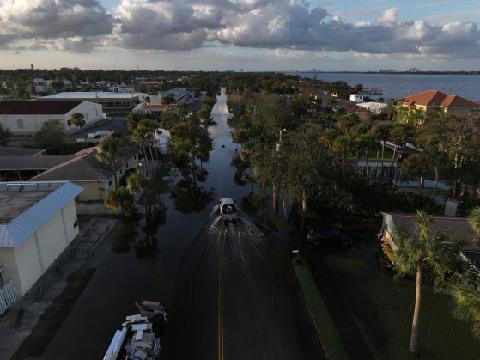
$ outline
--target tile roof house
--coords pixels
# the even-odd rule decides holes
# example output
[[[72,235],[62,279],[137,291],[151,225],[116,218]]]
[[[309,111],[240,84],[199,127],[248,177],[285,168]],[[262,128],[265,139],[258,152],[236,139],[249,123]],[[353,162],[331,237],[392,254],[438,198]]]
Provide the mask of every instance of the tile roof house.
[[[74,130],[70,122],[72,115],[76,113],[81,113],[86,123],[91,123],[103,119],[102,105],[87,101],[69,100],[59,100],[57,101],[0,101],[0,123],[6,127],[14,134],[32,134],[38,131],[47,120],[58,120],[64,127],[65,131],[70,131]]]
[[[372,117],[372,112],[367,109],[363,107],[361,107],[355,104],[352,104],[345,107],[345,112],[348,114],[354,114],[358,115],[359,118],[363,120],[370,120]]]
[[[464,117],[476,112],[480,111],[480,103],[462,97],[457,95],[449,95],[437,90],[430,90],[407,96],[400,100],[400,104],[405,107],[410,107],[427,112],[439,110],[445,113],[461,117]]]
[[[25,294],[77,235],[79,231],[76,213],[75,197],[84,190],[75,184],[68,182],[0,182],[0,265],[3,269],[2,277],[4,285],[12,283],[21,295]]]

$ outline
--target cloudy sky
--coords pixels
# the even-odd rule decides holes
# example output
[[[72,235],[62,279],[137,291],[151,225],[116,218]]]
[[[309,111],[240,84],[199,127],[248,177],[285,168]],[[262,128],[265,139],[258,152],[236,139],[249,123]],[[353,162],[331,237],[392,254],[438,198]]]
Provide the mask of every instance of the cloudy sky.
[[[0,0],[0,68],[22,68],[32,63],[38,68],[57,68],[63,66],[87,68],[116,68],[181,69],[286,70],[290,69],[355,70],[402,69],[413,67],[425,69],[480,69],[480,7],[477,0],[313,0],[309,1],[299,0]]]

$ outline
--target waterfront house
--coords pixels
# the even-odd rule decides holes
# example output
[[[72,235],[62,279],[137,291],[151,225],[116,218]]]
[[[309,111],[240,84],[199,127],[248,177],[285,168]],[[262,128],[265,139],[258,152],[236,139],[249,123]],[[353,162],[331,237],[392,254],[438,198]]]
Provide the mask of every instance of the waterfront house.
[[[470,115],[480,113],[480,103],[473,101],[457,95],[452,95],[446,94],[438,90],[430,90],[407,96],[400,100],[399,105],[400,108],[407,109],[407,115],[413,111],[419,111],[426,114],[439,111],[445,114],[452,115],[459,117],[465,117]]]
[[[17,294],[24,295],[64,250],[75,238],[79,232],[76,210],[75,198],[82,192],[82,188],[70,182],[0,182],[0,250],[1,286],[10,288],[13,284]]]
[[[72,115],[78,113],[82,114],[86,124],[92,123],[103,118],[102,105],[87,101],[66,100],[64,101],[54,101],[50,102],[34,101],[0,101],[0,124],[8,128],[13,134],[24,135],[29,135],[39,131],[44,123],[49,120],[58,120],[63,126],[65,131],[68,132],[74,129],[71,124]]]

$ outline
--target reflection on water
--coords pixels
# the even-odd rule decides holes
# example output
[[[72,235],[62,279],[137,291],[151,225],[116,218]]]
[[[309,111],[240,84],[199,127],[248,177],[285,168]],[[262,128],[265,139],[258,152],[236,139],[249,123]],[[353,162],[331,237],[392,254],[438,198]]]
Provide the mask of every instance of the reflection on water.
[[[177,182],[172,188],[171,195],[174,201],[175,209],[182,213],[188,214],[189,213],[201,212],[213,199],[213,193],[205,190],[204,187],[194,183],[190,177],[187,177]]]
[[[228,124],[228,110],[224,88],[221,94],[217,96],[217,102],[212,111],[212,118],[216,124],[209,127],[208,130],[213,141],[213,148],[205,162],[200,162],[196,172],[195,182],[192,178],[191,169],[178,169],[174,172],[162,170],[156,175],[152,177],[152,183],[149,187],[146,207],[142,198],[138,209],[139,215],[127,231],[128,235],[118,248],[123,252],[128,251],[134,246],[136,256],[142,258],[154,257],[161,253],[162,247],[175,247],[178,252],[185,250],[180,248],[189,238],[194,238],[197,234],[194,229],[198,229],[206,222],[216,222],[214,215],[210,214],[209,206],[213,206],[214,200],[223,197],[231,197],[238,201],[251,193],[251,186],[244,186],[248,175],[248,171],[238,157],[240,147],[232,141],[231,134],[232,130]],[[263,236],[247,218],[244,216],[239,226],[240,231],[253,239],[259,239]],[[225,236],[230,237],[236,231],[226,231]],[[174,184],[169,187],[166,177]],[[256,244],[257,240],[252,241]]]

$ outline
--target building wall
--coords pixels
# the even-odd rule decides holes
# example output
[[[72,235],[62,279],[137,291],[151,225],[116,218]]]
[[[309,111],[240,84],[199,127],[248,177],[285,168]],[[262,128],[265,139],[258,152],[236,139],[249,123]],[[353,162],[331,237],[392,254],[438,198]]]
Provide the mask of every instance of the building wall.
[[[47,115],[0,115],[0,123],[9,128],[12,133],[21,135],[23,134],[27,135],[32,134],[40,130],[40,129],[45,122],[49,120],[58,120],[63,124],[65,131],[69,131],[73,129],[67,124],[73,113],[82,113],[87,124],[103,119],[103,115],[102,106],[91,102],[83,102],[68,113],[61,115],[57,114]]]
[[[16,282],[21,295],[24,295],[38,279],[42,275],[42,270],[39,261],[34,236],[33,234],[21,245],[13,249],[17,269],[18,275]]]
[[[73,181],[78,185],[84,188],[83,192],[79,194],[79,201],[103,201],[108,193],[114,188],[113,179],[111,184],[107,181]]]
[[[83,114],[86,124],[92,123],[101,120],[103,117],[103,112],[102,105],[92,102],[84,101],[65,115],[68,125],[68,122],[74,113],[79,113]],[[70,130],[72,129],[69,125],[68,128]]]
[[[57,115],[0,115],[0,123],[8,128],[14,134],[27,134],[25,135],[31,134],[37,132],[46,121],[51,120],[59,120],[65,127],[66,125],[65,116],[56,114]]]
[[[18,279],[18,275],[14,252],[13,253],[13,248],[0,248],[0,265],[4,265],[4,271],[2,275],[5,282],[11,279]],[[17,281],[17,288],[19,288],[19,285]]]
[[[471,114],[471,110],[467,108],[447,108],[449,109],[445,109],[445,113],[459,117],[466,117],[470,115]]]
[[[79,228],[77,218],[76,204],[74,199],[63,209],[64,213],[65,225],[67,236],[68,245],[75,239],[79,232]]]
[[[79,230],[78,225],[76,227],[76,207],[73,199],[63,210],[65,222],[65,228],[61,212],[55,215],[36,232],[36,236],[38,240],[38,252],[35,240],[35,233],[31,236],[20,246],[12,249],[14,256],[17,274],[13,271],[11,276],[15,279],[22,295],[24,295],[57,258],[78,234]],[[39,253],[43,267],[43,272],[39,259]]]

